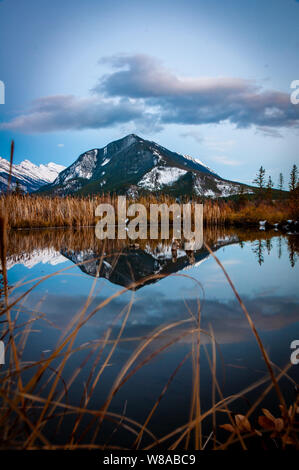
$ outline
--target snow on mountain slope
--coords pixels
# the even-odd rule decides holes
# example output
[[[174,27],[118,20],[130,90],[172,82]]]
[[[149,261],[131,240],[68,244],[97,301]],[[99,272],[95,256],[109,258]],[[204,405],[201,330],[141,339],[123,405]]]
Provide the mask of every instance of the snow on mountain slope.
[[[92,177],[93,171],[96,166],[98,151],[98,149],[93,149],[81,155],[72,165],[65,169],[65,167],[63,173],[58,175],[54,180],[53,184],[60,184],[65,183],[70,180],[76,178],[80,178],[89,179]]]
[[[139,181],[138,186],[146,189],[153,190],[161,189],[165,185],[171,185],[181,177],[187,173],[187,171],[174,167],[155,167],[150,171]]]
[[[12,169],[11,182],[11,189],[15,188],[18,182],[20,189],[26,192],[30,192],[35,190],[48,183],[52,183],[60,172],[65,169],[65,167],[51,162],[47,164],[36,165],[26,159],[19,164],[14,164]],[[8,160],[0,157],[0,191],[7,188],[10,170],[10,164]]]
[[[213,173],[215,173],[214,170],[213,170],[201,161],[200,159],[196,158],[193,157],[186,154],[182,156],[184,157],[184,158],[188,160],[193,162],[194,163],[199,164],[204,167],[208,169],[207,170]]]
[[[215,197],[227,196],[238,193],[242,190],[248,192],[250,188],[235,182],[225,180],[219,175],[198,159],[172,151],[154,142],[141,138],[134,134],[130,134],[118,140],[111,142],[104,147],[87,151],[83,153],[67,168],[60,173],[54,182],[40,189],[40,193],[60,195],[74,194],[87,195],[100,193],[135,194],[142,194],[148,191],[161,191],[179,196],[184,195],[193,195]]]

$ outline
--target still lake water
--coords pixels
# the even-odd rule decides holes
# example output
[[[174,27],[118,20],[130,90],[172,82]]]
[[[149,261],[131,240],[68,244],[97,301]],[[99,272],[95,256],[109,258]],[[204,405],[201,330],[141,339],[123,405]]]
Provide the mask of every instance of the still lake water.
[[[117,392],[109,409],[143,423],[176,367],[192,349],[194,338],[190,330],[196,326],[199,303],[201,315],[200,326],[207,333],[214,332],[217,344],[217,377],[224,396],[236,393],[267,375],[266,367],[247,321],[220,267],[204,248],[192,255],[181,250],[174,254],[166,243],[151,243],[144,241],[135,247],[111,243],[103,248],[100,241],[95,238],[93,228],[83,228],[79,230],[51,230],[15,231],[10,233],[7,263],[9,287],[13,288],[12,296],[18,295],[32,285],[29,281],[60,271],[37,286],[26,298],[22,305],[19,323],[37,316],[25,349],[23,361],[36,361],[51,354],[62,333],[85,303],[90,291],[94,288],[88,312],[105,299],[131,284],[134,280],[139,282],[137,288],[128,290],[95,313],[80,330],[74,345],[80,349],[67,361],[62,377],[66,383],[95,345],[99,348],[106,333],[111,327],[111,338],[116,338],[131,302],[131,309],[120,341],[96,387],[89,404],[90,408],[99,409],[103,404],[120,370],[142,341],[162,326],[185,319],[190,321],[164,333],[148,346],[131,369],[148,355],[169,343],[173,343],[141,368]],[[271,359],[279,367],[284,367],[290,360],[290,343],[299,337],[299,284],[298,235],[271,231],[217,230],[205,229],[204,237],[224,266],[251,315]],[[158,437],[163,435],[188,421],[192,394],[192,361],[190,356],[178,371],[148,426]],[[208,334],[203,333],[201,337],[200,370],[202,411],[211,407],[212,393],[212,378],[206,353],[212,354],[211,342]],[[96,353],[87,360],[69,391],[67,399],[70,404],[79,405]],[[132,436],[107,424],[98,440],[104,442],[130,445]],[[263,389],[263,385],[232,404],[231,409],[236,412],[245,412]],[[67,424],[58,429],[49,425],[49,433],[53,432],[55,442],[63,443],[70,430]],[[290,403],[295,395],[295,385],[284,379],[281,385]],[[278,415],[275,395],[270,393],[264,404]],[[96,372],[100,369],[111,347],[108,343],[96,367]],[[299,383],[299,365],[291,368],[289,375]],[[207,421],[204,431],[208,436],[211,424]],[[98,260],[103,249],[104,257]],[[158,273],[162,278],[152,278]],[[58,390],[64,389],[60,382]]]

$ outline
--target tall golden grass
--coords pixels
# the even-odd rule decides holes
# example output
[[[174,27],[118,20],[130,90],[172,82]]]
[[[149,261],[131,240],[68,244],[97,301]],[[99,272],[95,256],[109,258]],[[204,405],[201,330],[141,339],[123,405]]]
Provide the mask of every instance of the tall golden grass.
[[[87,197],[51,197],[28,195],[22,195],[9,193],[0,195],[0,213],[6,213],[8,218],[8,228],[17,228],[58,227],[70,227],[89,226],[96,224],[95,209],[100,203],[110,203],[117,209],[117,196],[103,195]],[[244,204],[232,201],[219,201],[205,200],[204,205],[204,224],[209,225],[255,225],[261,220],[266,220],[270,223],[281,223],[294,216],[294,209],[288,201],[269,202],[265,201],[248,201]],[[133,202],[141,203],[149,210],[150,204],[157,203],[164,203],[171,205],[177,201],[166,194],[158,199],[153,195],[132,201],[128,197],[127,205]],[[199,202],[199,200],[191,203]]]

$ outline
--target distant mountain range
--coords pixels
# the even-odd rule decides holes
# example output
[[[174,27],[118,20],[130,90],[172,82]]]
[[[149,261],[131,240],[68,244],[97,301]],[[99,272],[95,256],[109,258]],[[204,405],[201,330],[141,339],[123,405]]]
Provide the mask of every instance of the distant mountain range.
[[[40,188],[39,193],[62,195],[73,194],[86,195],[109,192],[134,196],[150,192],[171,194],[175,196],[186,195],[191,195],[217,197],[228,196],[239,193],[243,190],[247,192],[252,192],[252,187],[224,179],[197,159],[171,151],[151,141],[142,139],[133,133],[121,139],[115,141],[100,149],[93,149],[81,154],[75,162],[61,172],[52,183]]]
[[[32,192],[37,190],[41,187],[54,181],[57,176],[66,167],[51,162],[46,165],[42,164],[38,166],[32,163],[28,160],[24,160],[19,164],[14,164],[12,168],[11,181],[11,189],[15,189],[17,185],[22,192]],[[4,191],[7,189],[10,170],[10,163],[5,159],[0,157],[0,191]]]

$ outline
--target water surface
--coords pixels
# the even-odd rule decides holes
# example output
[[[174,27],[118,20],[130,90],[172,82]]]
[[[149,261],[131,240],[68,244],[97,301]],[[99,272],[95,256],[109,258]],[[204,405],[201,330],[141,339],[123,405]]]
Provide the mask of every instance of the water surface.
[[[211,335],[215,336],[217,344],[217,377],[224,396],[240,392],[243,388],[268,375],[255,339],[237,300],[222,271],[205,247],[194,253],[186,253],[183,249],[173,252],[170,244],[164,241],[143,241],[137,246],[115,241],[105,245],[94,237],[94,228],[76,230],[51,230],[15,231],[10,233],[7,263],[9,285],[12,290],[11,295],[16,296],[32,285],[31,281],[59,271],[57,275],[50,277],[38,285],[24,300],[18,322],[37,317],[24,352],[24,361],[36,361],[51,354],[61,335],[85,304],[87,297],[91,295],[87,314],[107,298],[120,291],[125,291],[95,313],[80,330],[75,343],[78,350],[67,362],[63,372],[65,383],[90,352],[95,351],[85,362],[70,390],[67,398],[71,404],[79,405],[95,357],[108,331],[110,340],[116,338],[127,314],[127,321],[119,343],[92,396],[90,406],[98,410],[104,402],[119,371],[138,346],[162,326],[184,320],[185,322],[161,335],[143,352],[131,369],[150,354],[155,356],[131,377],[115,395],[109,410],[122,413],[142,423],[177,366],[191,352],[196,340],[194,329],[201,326],[200,349],[201,404],[203,411],[211,406],[212,394],[212,378],[207,354],[211,357]],[[220,229],[205,229],[204,238],[224,266],[249,312],[271,359],[277,367],[284,367],[291,357],[290,342],[299,338],[298,235],[273,231],[252,231]],[[148,426],[158,437],[188,421],[192,391],[192,360],[190,355],[179,369]],[[99,436],[99,441],[129,444],[133,438],[120,430],[115,432],[107,426]],[[245,412],[263,388],[259,388],[232,404],[233,411]],[[49,428],[57,442],[63,442],[70,429],[67,423],[58,430]],[[289,400],[294,398],[295,386],[284,379],[282,386]],[[96,366],[98,372],[111,348],[108,343]],[[274,394],[270,394],[265,403],[277,412],[277,404]],[[298,382],[299,365],[291,367],[290,376]],[[208,436],[210,423],[206,423],[204,430]],[[64,388],[60,382],[59,391]],[[159,355],[153,354],[160,349]]]

